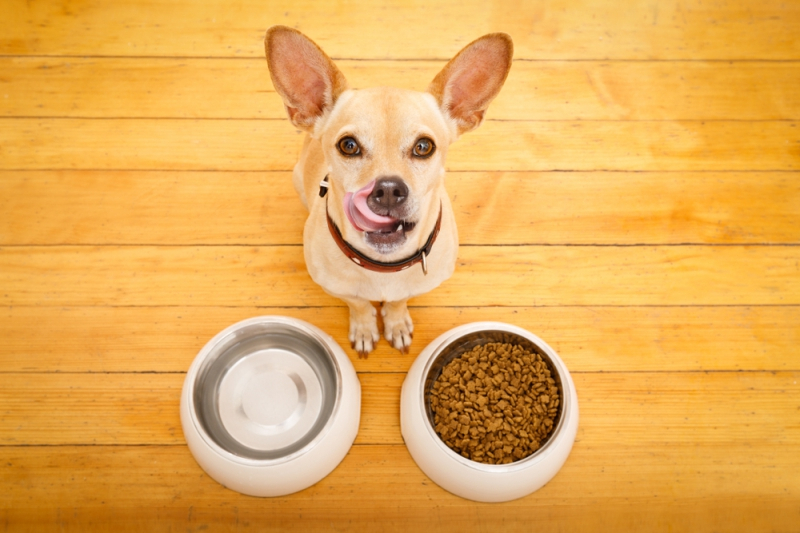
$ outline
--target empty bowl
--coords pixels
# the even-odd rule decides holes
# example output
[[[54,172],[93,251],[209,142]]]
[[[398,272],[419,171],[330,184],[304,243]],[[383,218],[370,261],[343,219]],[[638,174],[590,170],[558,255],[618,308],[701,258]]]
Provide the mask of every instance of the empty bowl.
[[[553,349],[537,336],[519,327],[497,322],[478,322],[457,327],[443,334],[425,348],[412,365],[403,383],[401,395],[401,431],[407,447],[414,461],[429,478],[447,491],[467,499],[484,502],[501,502],[520,498],[539,489],[552,479],[564,464],[573,446],[578,426],[578,402],[574,383],[565,365]],[[560,392],[560,400],[550,434],[531,455],[507,464],[489,464],[469,459],[457,453],[446,444],[434,429],[434,415],[430,402],[430,391],[446,364],[476,347],[491,342],[499,342],[520,345],[529,351],[540,355],[550,368],[551,376]]]
[[[253,496],[281,496],[307,488],[328,475],[343,459],[355,440],[360,418],[360,385],[350,359],[331,337],[307,322],[287,317],[263,316],[242,321],[223,330],[205,345],[194,360],[185,379],[181,399],[181,421],[188,446],[200,466],[214,479],[230,489]]]

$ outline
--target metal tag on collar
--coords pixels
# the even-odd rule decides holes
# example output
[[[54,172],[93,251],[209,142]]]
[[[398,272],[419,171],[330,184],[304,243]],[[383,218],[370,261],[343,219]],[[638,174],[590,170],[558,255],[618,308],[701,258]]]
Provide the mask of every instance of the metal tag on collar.
[[[421,255],[422,255],[422,267],[424,275],[427,275],[428,271],[427,266],[427,260],[425,252],[423,251]]]
[[[320,181],[320,188],[319,195],[320,197],[324,197],[328,191],[329,186],[330,186],[328,182],[328,176],[327,174],[321,183]]]

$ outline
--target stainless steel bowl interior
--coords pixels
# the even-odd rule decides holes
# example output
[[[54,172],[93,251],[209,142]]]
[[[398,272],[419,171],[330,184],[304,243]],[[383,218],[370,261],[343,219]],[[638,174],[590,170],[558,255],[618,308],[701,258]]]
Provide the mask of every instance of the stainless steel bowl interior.
[[[428,364],[423,387],[423,408],[427,418],[429,431],[435,435],[438,442],[449,451],[461,462],[465,461],[473,466],[483,469],[498,469],[516,467],[530,460],[543,452],[559,431],[563,421],[567,399],[565,395],[561,376],[557,367],[547,353],[529,339],[512,332],[497,330],[480,330],[459,336],[437,350],[438,353]],[[448,363],[478,346],[494,342],[515,344],[541,356],[551,370],[551,377],[555,380],[561,399],[552,432],[536,452],[516,462],[504,465],[494,465],[472,461],[456,453],[448,447],[435,431],[434,416],[430,401],[430,391],[443,369]]]
[[[334,356],[323,342],[311,332],[291,324],[277,322],[252,323],[222,338],[213,346],[200,367],[194,383],[193,395],[193,405],[197,420],[203,433],[225,451],[249,460],[273,460],[286,458],[301,451],[321,433],[333,415],[340,394],[341,378]],[[249,355],[264,350],[286,350],[302,358],[313,370],[320,385],[322,397],[320,411],[312,426],[302,437],[281,449],[269,450],[259,450],[243,445],[227,431],[220,415],[220,387],[228,371]]]

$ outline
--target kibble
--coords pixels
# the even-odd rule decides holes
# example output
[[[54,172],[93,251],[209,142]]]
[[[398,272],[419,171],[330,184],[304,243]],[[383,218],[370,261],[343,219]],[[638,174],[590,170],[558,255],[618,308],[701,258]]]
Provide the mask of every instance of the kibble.
[[[551,374],[550,365],[538,354],[516,344],[495,342],[478,346],[449,362],[434,383],[430,391],[430,404],[434,419],[435,431],[452,450],[470,460],[491,464],[507,464],[523,459],[538,450],[552,432],[560,403],[560,391]]]

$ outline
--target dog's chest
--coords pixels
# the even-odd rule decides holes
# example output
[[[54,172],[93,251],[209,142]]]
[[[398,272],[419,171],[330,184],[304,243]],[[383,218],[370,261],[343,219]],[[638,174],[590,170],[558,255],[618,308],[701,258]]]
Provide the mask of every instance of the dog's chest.
[[[386,273],[369,271],[355,264],[343,254],[337,247],[306,245],[305,254],[307,268],[313,280],[328,292],[339,296],[360,298],[372,301],[400,301],[429,292],[447,278],[452,269],[438,264],[438,261],[432,261],[427,275],[423,272],[421,264],[414,265],[405,271]]]

